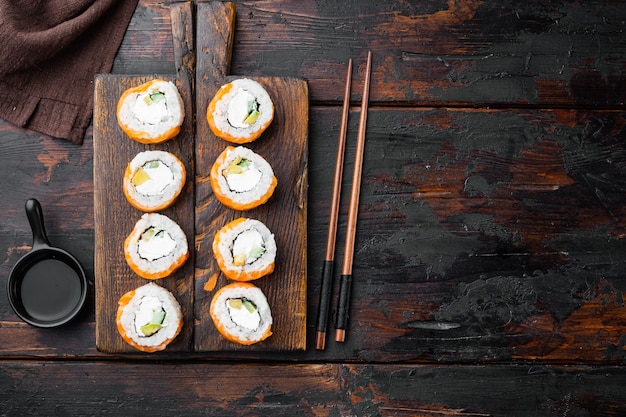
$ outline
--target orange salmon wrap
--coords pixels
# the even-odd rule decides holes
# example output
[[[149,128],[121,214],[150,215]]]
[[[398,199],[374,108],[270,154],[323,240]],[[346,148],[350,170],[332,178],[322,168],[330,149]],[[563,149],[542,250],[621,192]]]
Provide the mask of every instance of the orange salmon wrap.
[[[247,148],[241,146],[237,147],[228,146],[218,157],[212,166],[210,174],[210,183],[215,196],[224,205],[235,210],[244,211],[252,209],[266,203],[274,193],[278,183],[271,166],[264,158]]]
[[[153,283],[148,284],[126,293],[119,299],[116,317],[116,325],[119,333],[126,343],[140,351],[147,352],[154,352],[164,350],[176,337],[181,331],[183,324],[182,311],[180,305],[174,296],[167,290]]]
[[[258,82],[243,78],[221,86],[207,106],[206,119],[211,130],[216,136],[233,143],[242,144],[257,140],[272,122],[274,115],[274,107],[268,93]]]
[[[215,293],[210,306],[210,315],[216,328],[223,337],[229,341],[243,345],[251,345],[262,341],[271,336],[272,317],[270,307],[264,294],[259,288],[250,283],[237,282],[224,286]]]
[[[126,198],[132,206],[143,212],[156,212],[171,206],[180,194],[185,184],[186,178],[186,171],[182,162],[173,154],[163,151],[145,151],[137,154],[128,164],[124,174],[123,183],[123,191]]]
[[[186,235],[179,225],[166,216],[158,213],[145,213],[135,225],[134,229],[124,241],[124,255],[129,266],[135,273],[143,278],[154,280],[167,277],[184,264],[189,256],[187,240]]]
[[[141,85],[130,88],[123,93],[118,101],[116,112],[118,123],[123,132],[132,139],[143,144],[157,144],[168,140],[176,136],[180,132],[185,113],[182,99],[175,84],[169,81],[164,81],[160,79],[155,79]]]
[[[215,235],[212,247],[214,255],[220,269],[228,279],[238,281],[251,281],[270,274],[274,271],[277,248],[273,234],[263,223],[257,220],[242,217],[234,220],[222,227]]]

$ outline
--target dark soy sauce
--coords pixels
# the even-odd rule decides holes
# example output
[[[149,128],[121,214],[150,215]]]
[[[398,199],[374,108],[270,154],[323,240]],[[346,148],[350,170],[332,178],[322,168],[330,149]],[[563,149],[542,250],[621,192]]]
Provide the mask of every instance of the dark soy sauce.
[[[24,309],[34,319],[44,321],[53,321],[61,319],[70,314],[79,303],[81,296],[81,281],[77,272],[64,262],[54,259],[44,259],[33,264],[25,273],[21,284],[21,298]]]

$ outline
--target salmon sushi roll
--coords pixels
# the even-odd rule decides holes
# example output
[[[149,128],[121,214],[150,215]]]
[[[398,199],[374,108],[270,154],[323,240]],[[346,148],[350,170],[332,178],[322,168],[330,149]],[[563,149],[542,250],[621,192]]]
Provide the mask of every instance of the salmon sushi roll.
[[[278,182],[270,165],[264,158],[247,148],[240,146],[235,148],[229,145],[218,157],[212,167],[210,174],[210,184],[217,199],[223,204],[233,209],[243,211],[252,209],[266,203],[273,194]]]
[[[173,154],[163,151],[145,151],[137,154],[128,165],[125,171],[123,182],[123,192],[130,204],[139,210],[146,212],[155,212],[166,208],[172,205],[184,187],[186,179],[186,170],[182,162]]]
[[[215,235],[212,247],[214,255],[220,269],[228,279],[238,281],[251,281],[270,274],[274,271],[277,248],[273,234],[263,223],[255,219],[239,218],[222,227]]]
[[[154,144],[166,141],[176,136],[180,131],[185,116],[184,104],[177,88],[173,82],[156,79],[135,87],[126,90],[119,99],[116,110],[118,123],[121,128],[131,139],[144,144]]]
[[[181,330],[183,325],[183,319],[181,307],[173,294],[166,289],[153,283],[149,283],[123,295],[118,302],[118,308],[116,316],[116,323],[118,331],[126,343],[143,352],[152,352],[164,350],[170,342],[174,340]]]
[[[210,128],[216,136],[233,143],[242,144],[256,140],[271,123],[274,116],[274,106],[268,93],[257,81],[244,78],[222,85],[207,107],[207,120]]]
[[[125,240],[124,245],[125,259],[132,270],[138,275],[147,279],[160,279],[170,275],[185,263],[189,256],[187,239],[185,234],[178,224],[165,215],[154,213],[145,213],[135,225],[134,229]]]
[[[250,283],[232,283],[221,288],[215,293],[210,306],[210,315],[216,328],[223,337],[229,341],[243,345],[251,345],[267,339],[272,333],[271,329],[272,323],[271,309],[263,292],[257,287]]]

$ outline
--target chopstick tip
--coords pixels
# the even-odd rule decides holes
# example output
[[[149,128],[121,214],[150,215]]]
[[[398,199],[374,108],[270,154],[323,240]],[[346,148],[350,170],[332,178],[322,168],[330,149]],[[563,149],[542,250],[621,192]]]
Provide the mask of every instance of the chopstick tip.
[[[326,332],[319,331],[316,333],[315,346],[316,350],[325,350],[325,346]]]
[[[335,341],[338,342],[344,342],[345,340],[345,329],[336,329],[335,336]]]

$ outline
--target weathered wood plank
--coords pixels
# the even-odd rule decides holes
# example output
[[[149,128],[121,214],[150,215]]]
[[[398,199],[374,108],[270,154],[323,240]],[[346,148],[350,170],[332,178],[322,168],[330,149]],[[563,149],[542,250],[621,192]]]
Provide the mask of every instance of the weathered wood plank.
[[[192,363],[147,363],[2,361],[0,365],[0,388],[3,392],[2,415],[129,416],[177,415],[183,413],[187,416],[240,416],[257,415],[290,416],[304,415],[311,416],[345,415],[366,416],[516,416],[523,417],[575,415],[616,416],[626,414],[626,371],[622,368],[605,367],[493,366],[442,366],[330,364],[320,365],[251,365]]]
[[[123,41],[119,49],[112,69],[112,73],[134,75],[167,74],[175,74],[176,68],[170,10],[169,5],[158,1],[148,0],[140,0],[128,27]]]
[[[348,58],[364,63],[368,49],[373,51],[371,102],[389,105],[403,103],[412,105],[586,107],[618,107],[624,104],[626,97],[625,55],[626,39],[623,35],[626,9],[625,3],[601,1],[547,3],[539,1],[512,1],[505,4],[475,0],[461,2],[437,0],[414,2],[316,2],[309,0],[234,1],[238,11],[231,74],[255,76],[297,76],[309,79],[312,102],[339,103],[342,99],[342,73]],[[145,74],[174,71],[166,3],[142,0],[116,60],[115,72]],[[360,97],[362,79],[355,79],[353,98]]]
[[[376,103],[394,103],[399,101],[422,105],[444,104],[483,105],[506,104],[552,106],[618,106],[623,104],[626,96],[624,73],[626,40],[622,34],[626,13],[624,4],[599,1],[580,3],[509,2],[505,7],[498,3],[475,1],[377,2],[348,3],[295,1],[238,2],[239,15],[232,66],[232,73],[284,75],[295,73],[310,80],[313,101],[341,101],[341,69],[350,56],[364,62],[368,48],[373,51],[372,91],[369,99]],[[354,92],[361,91],[357,83]]]
[[[593,113],[572,111],[489,111],[430,109],[400,111],[396,110],[370,111],[355,254],[351,339],[349,355],[370,361],[390,357],[432,360],[497,360],[526,357],[571,362],[578,360],[623,362],[625,353],[623,337],[626,314],[624,303],[624,197],[626,166],[624,112]],[[321,145],[310,152],[310,194],[315,195],[310,223],[321,234],[330,197],[332,178],[322,173],[330,170],[329,149]],[[332,138],[337,128],[322,110],[314,115],[329,122],[315,124],[311,136]],[[323,239],[310,239],[309,259],[323,259]],[[318,284],[321,263],[310,267],[313,285]],[[314,289],[310,305],[316,306],[318,289]],[[351,162],[354,150],[348,145],[346,160]],[[353,133],[357,117],[351,118]],[[340,219],[345,222],[345,204]]]

